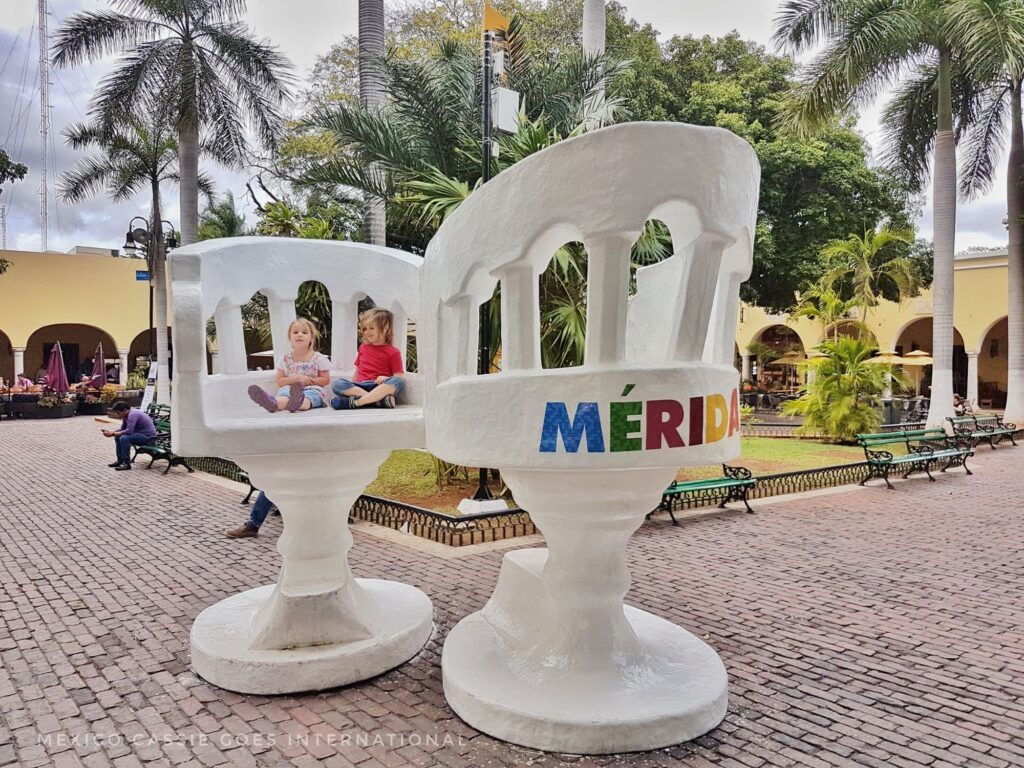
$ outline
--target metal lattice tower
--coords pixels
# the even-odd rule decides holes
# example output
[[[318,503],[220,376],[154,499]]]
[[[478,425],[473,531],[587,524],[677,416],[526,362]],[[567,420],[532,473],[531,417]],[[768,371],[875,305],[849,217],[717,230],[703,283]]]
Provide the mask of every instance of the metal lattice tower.
[[[45,252],[48,246],[48,210],[47,165],[49,118],[49,62],[46,0],[38,0],[39,75],[40,81],[40,138],[41,144],[40,177],[40,224],[42,243],[41,250]]]

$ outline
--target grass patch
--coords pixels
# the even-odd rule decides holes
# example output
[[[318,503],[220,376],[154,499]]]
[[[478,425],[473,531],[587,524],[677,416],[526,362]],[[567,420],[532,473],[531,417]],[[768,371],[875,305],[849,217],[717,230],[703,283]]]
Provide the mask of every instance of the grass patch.
[[[460,478],[442,490],[437,489],[432,457],[424,451],[394,451],[381,468],[377,478],[367,489],[366,493],[456,515],[458,503],[463,499],[471,496],[477,485],[476,471],[471,469],[468,478]],[[756,476],[818,468],[862,461],[864,457],[862,448],[829,444],[811,440],[758,437],[742,438],[742,456],[728,463],[749,468]],[[681,480],[721,477],[721,466],[682,468],[676,477]]]

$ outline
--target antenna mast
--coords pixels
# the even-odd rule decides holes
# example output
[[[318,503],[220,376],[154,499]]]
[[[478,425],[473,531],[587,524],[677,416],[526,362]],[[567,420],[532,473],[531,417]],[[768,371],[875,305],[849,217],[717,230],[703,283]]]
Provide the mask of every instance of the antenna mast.
[[[7,228],[6,205],[0,205],[0,250],[7,250]]]
[[[47,166],[49,117],[50,106],[49,101],[49,63],[46,0],[38,0],[40,103],[41,107],[40,124],[41,153],[40,168],[40,222],[42,245],[42,252],[48,249],[48,197]]]

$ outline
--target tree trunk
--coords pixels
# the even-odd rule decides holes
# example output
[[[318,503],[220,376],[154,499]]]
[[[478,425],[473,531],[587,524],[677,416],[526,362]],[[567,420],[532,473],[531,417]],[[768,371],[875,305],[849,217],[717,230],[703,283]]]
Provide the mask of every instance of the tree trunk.
[[[1024,124],[1022,120],[1021,95],[1021,81],[1017,80],[1011,87],[1011,134],[1008,165],[1007,195],[1008,217],[1008,379],[1005,420],[1019,425],[1024,424],[1024,220]]]
[[[359,84],[361,100],[365,108],[379,110],[384,108],[386,101],[386,89],[380,60],[385,50],[385,25],[383,0],[359,0],[358,11]],[[383,199],[368,196],[365,204],[364,221],[364,236],[371,245],[386,245],[386,205]],[[378,180],[383,179],[383,170],[379,164],[375,163],[370,166],[370,174]]]
[[[951,84],[951,61],[949,52],[941,49],[939,63],[938,117],[934,166],[933,217],[934,229],[933,328],[933,371],[927,425],[945,427],[947,417],[954,416],[953,398],[954,288],[954,270],[957,179],[955,138],[953,130]]]
[[[184,119],[179,123],[178,130],[179,148],[181,245],[188,245],[198,241],[199,210],[198,201],[198,150],[199,134],[198,127],[193,120]]]
[[[605,0],[584,0],[582,28],[582,36],[583,52],[586,59],[604,55],[606,48],[606,15]],[[588,105],[588,111],[596,117],[589,121],[588,129],[597,129],[607,122],[605,99],[605,90],[602,86],[595,96],[594,105]]]
[[[154,402],[170,403],[169,357],[167,310],[166,257],[163,240],[162,224],[161,219],[162,215],[159,186],[159,181],[152,181],[152,222],[150,228],[151,241],[147,247],[151,257],[149,267],[152,271],[154,298],[154,315],[158,372],[157,385],[154,394]]]

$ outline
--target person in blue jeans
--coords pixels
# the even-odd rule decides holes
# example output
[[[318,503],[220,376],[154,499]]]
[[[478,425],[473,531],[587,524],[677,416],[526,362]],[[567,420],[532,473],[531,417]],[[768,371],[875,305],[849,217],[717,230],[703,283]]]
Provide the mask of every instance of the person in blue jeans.
[[[150,443],[156,437],[157,433],[154,423],[148,414],[136,408],[130,408],[125,401],[117,401],[110,410],[110,414],[116,418],[122,419],[121,430],[102,430],[103,435],[115,438],[116,454],[116,461],[108,465],[116,471],[123,471],[131,469],[130,455],[131,447]]]
[[[274,506],[272,502],[268,499],[264,492],[260,491],[252,507],[249,520],[239,527],[225,532],[228,537],[235,538],[246,538],[258,536],[259,529]]]

